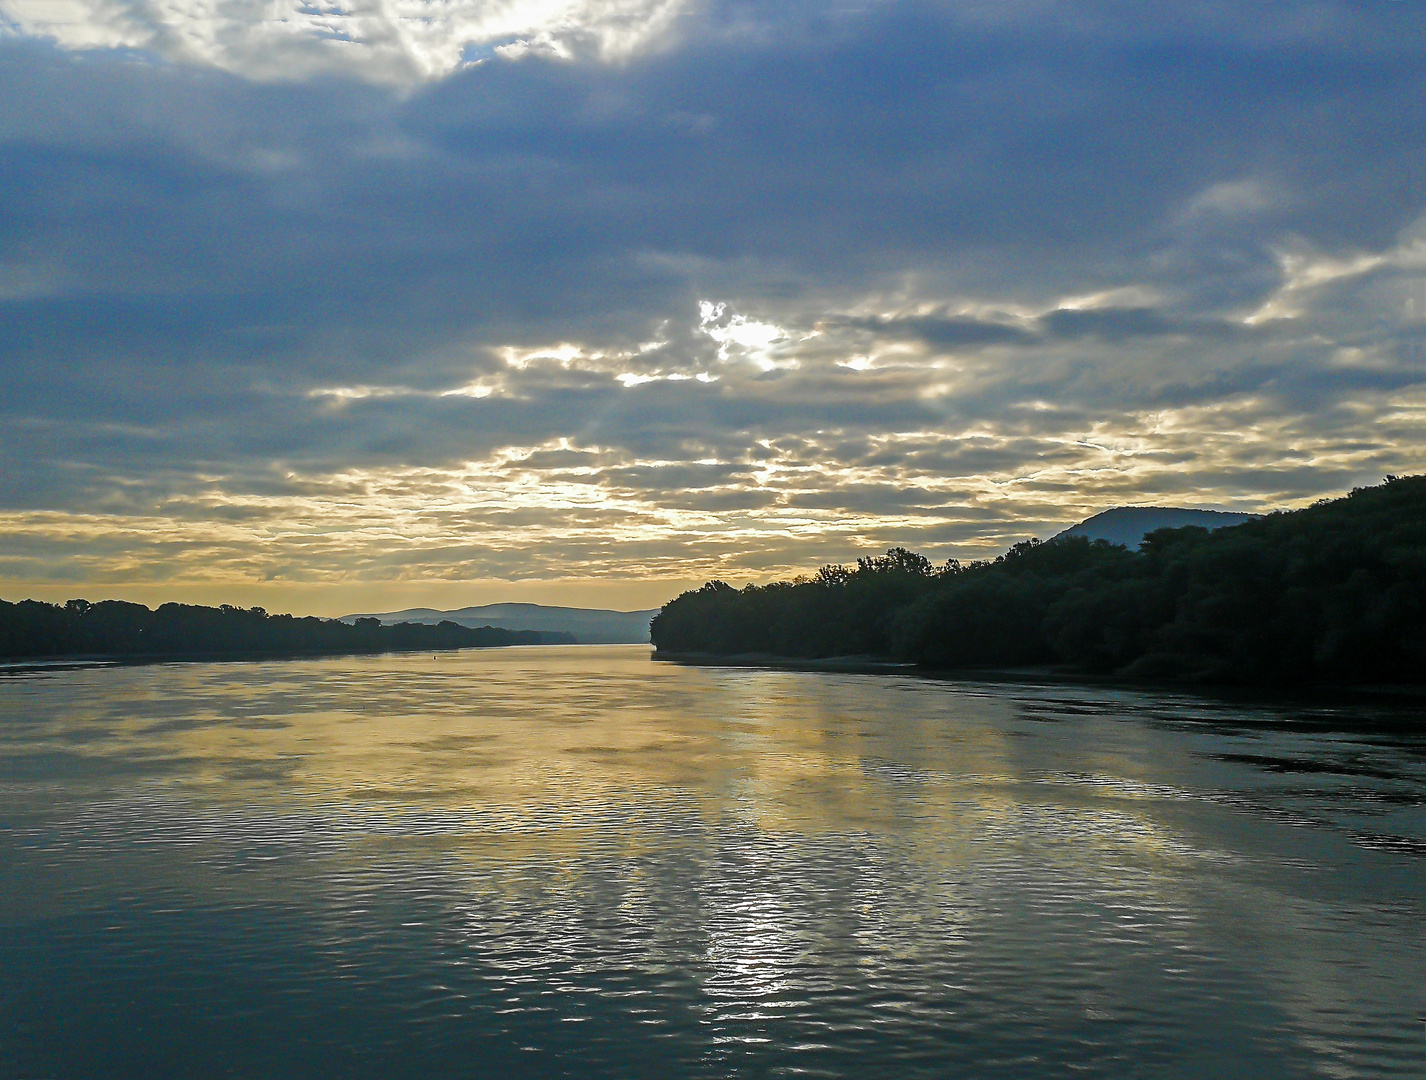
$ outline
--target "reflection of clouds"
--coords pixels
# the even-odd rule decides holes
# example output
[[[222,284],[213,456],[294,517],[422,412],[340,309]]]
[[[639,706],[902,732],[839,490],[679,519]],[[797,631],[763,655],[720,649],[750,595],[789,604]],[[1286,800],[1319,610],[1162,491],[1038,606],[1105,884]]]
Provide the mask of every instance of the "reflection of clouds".
[[[317,911],[310,947],[336,970],[371,979],[374,943],[425,963],[421,1008],[459,1013],[488,1002],[513,1030],[541,1015],[603,1032],[613,1013],[668,1038],[693,1038],[719,1076],[773,1046],[812,1069],[849,1044],[949,1057],[993,1031],[1011,1042],[1067,1031],[1080,1061],[1119,1053],[1188,1020],[1214,1033],[1241,1024],[1245,1006],[1271,1014],[1274,1052],[1359,1055],[1362,1033],[1381,1020],[1384,965],[1410,954],[1416,903],[1361,890],[1340,852],[1377,867],[1395,856],[1322,845],[1324,829],[1272,828],[1258,802],[1218,789],[1243,771],[1204,776],[1199,734],[1159,718],[1212,718],[1209,707],[1133,694],[938,684],[922,680],[650,666],[642,649],[525,650],[236,665],[205,664],[68,672],[61,678],[0,684],[7,764],[38,754],[67,777],[46,800],[34,796],[49,780],[8,776],[0,795],[21,873],[0,877],[0,907],[14,920],[72,914],[119,887],[172,903],[284,903]],[[1359,890],[1323,907],[1319,889]],[[1297,876],[1311,869],[1313,895],[1294,892]],[[16,882],[46,883],[16,896]]]

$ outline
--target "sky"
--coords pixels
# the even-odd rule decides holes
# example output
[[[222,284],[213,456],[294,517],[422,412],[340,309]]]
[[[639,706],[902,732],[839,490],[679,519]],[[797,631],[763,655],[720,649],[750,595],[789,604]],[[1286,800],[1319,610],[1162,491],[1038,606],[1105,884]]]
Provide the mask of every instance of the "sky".
[[[620,608],[654,607],[707,579],[763,583],[903,545],[940,560],[984,558],[1115,505],[1166,505],[1254,511],[1296,507],[1426,465],[1426,6],[1406,2],[1102,3],[860,0],[0,0],[0,598],[224,602],[315,615],[513,600]]]

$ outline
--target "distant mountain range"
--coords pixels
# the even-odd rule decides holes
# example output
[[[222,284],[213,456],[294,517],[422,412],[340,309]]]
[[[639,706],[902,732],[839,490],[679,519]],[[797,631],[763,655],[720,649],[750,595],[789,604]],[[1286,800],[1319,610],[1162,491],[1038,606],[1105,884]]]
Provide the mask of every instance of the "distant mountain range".
[[[1194,509],[1155,507],[1118,507],[1099,513],[1056,535],[1063,537],[1084,536],[1091,540],[1103,539],[1112,543],[1125,545],[1130,551],[1135,551],[1145,535],[1158,529],[1198,526],[1211,531],[1222,527],[1237,525],[1259,516],[1247,513]]]
[[[407,609],[395,612],[343,616],[341,622],[351,622],[359,618],[378,618],[383,624],[406,623],[436,624],[446,620],[470,627],[490,626],[502,629],[570,634],[578,644],[648,643],[650,639],[649,624],[659,609],[625,611],[548,606],[528,603],[498,603],[444,611],[426,608]]]

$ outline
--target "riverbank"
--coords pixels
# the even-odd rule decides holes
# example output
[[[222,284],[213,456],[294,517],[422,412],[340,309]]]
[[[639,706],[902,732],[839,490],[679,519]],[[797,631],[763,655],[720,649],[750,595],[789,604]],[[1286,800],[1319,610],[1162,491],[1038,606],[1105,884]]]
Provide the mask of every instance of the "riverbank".
[[[903,547],[857,560],[857,567],[827,566],[792,580],[736,588],[715,579],[668,602],[650,625],[653,644],[678,653],[895,657],[929,669],[980,670],[1047,665],[1176,685],[1408,684],[1421,682],[1426,665],[1426,541],[1426,477],[1408,477],[1353,491],[1345,497],[1215,530],[1192,528],[1156,530],[1134,550],[1077,536],[1018,543],[993,560],[939,565]]]
[[[650,659],[694,666],[766,667],[779,669],[874,674],[901,673],[920,674],[917,665],[907,662],[900,662],[870,655],[857,655],[816,658],[795,657],[756,652],[728,655],[703,652],[673,652],[655,649]]]
[[[1350,705],[1366,704],[1426,706],[1426,684],[1358,684],[1336,683],[1286,685],[1239,684],[1170,677],[1147,678],[1086,672],[1067,665],[939,669],[867,654],[818,658],[793,657],[767,653],[718,654],[703,652],[677,652],[654,650],[651,660],[695,666],[715,666],[861,674],[903,674],[934,681],[945,681],[1095,687],[1144,692],[1172,691],[1221,700],[1260,702],[1268,700],[1317,705]],[[1419,720],[1426,727],[1426,707]]]
[[[307,660],[388,655],[433,654],[479,650],[540,647],[562,647],[565,643],[513,642],[509,643],[434,647],[414,647],[354,650],[326,650],[292,651],[255,650],[225,652],[192,652],[65,655],[0,658],[0,676],[15,674],[103,667],[134,666],[175,663],[247,663],[280,660]]]

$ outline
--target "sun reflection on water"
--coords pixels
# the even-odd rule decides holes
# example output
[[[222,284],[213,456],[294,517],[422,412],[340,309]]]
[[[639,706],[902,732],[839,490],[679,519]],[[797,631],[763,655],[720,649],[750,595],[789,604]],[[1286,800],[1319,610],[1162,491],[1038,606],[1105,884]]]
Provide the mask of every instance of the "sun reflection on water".
[[[1261,1075],[1290,1075],[1326,1060],[1388,1076],[1396,1066],[1378,1038],[1399,988],[1426,971],[1412,929],[1422,911],[1396,855],[1356,846],[1295,789],[1274,796],[1246,766],[1225,764],[1158,720],[1164,702],[919,680],[656,665],[636,648],[588,648],[95,670],[0,685],[0,783],[11,861],[0,865],[0,917],[16,934],[37,926],[59,950],[113,904],[137,905],[131,950],[161,912],[262,911],[287,984],[312,995],[338,987],[385,1002],[443,1046],[480,1033],[547,1065],[575,1047],[612,1063],[636,1044],[682,1075],[849,1074],[846,1063],[874,1058],[903,1075],[940,1075],[953,1063],[1030,1076],[1050,1061],[1109,1077],[1132,1061],[1215,1060],[1215,1031],[1230,1030]],[[1408,769],[1398,787],[1419,794],[1426,784]],[[1369,931],[1341,916],[1372,909]]]

